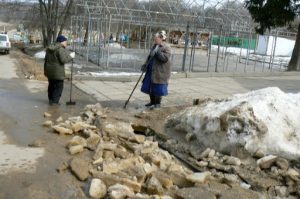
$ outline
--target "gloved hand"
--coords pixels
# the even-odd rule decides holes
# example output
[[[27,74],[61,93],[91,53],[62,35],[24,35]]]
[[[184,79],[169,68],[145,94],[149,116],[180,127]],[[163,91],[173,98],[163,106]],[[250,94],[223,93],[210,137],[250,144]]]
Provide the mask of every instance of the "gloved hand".
[[[150,52],[150,56],[153,57],[154,57],[159,48],[159,45],[155,45],[157,46]]]
[[[71,52],[70,55],[70,56],[73,60],[75,57],[75,52]]]
[[[146,72],[147,70],[147,65],[145,64],[143,64],[141,68],[142,73],[143,72]]]
[[[159,46],[156,51],[156,55],[161,53],[161,46]]]

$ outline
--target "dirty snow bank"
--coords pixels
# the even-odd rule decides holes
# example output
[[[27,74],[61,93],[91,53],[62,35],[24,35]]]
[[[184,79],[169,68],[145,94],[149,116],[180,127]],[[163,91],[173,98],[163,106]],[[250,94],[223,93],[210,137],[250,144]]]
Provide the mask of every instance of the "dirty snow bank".
[[[110,60],[111,58],[110,62],[118,62],[120,60],[126,61],[130,60],[128,61],[132,60],[139,61],[143,60],[143,56],[142,58],[137,55],[131,54],[124,54],[118,53],[116,54],[111,54],[110,56]]]
[[[196,134],[198,140],[207,147],[211,147],[226,152],[230,152],[233,147],[242,146],[251,153],[255,153],[258,149],[262,150],[265,154],[270,154],[282,156],[292,160],[300,157],[300,93],[296,94],[287,94],[283,92],[278,88],[265,88],[265,89],[254,91],[244,94],[235,95],[231,98],[217,101],[209,100],[196,107],[191,107],[177,114],[170,116],[167,123],[169,127],[188,133],[192,132]]]
[[[45,59],[46,53],[45,51],[41,51],[36,53],[35,53],[34,57],[38,59]]]
[[[249,50],[245,48],[230,47],[226,47],[220,46],[220,52],[221,54],[224,50],[226,54],[227,53],[232,54],[234,55],[246,57],[248,53],[254,53],[254,51],[252,50],[247,51]],[[212,45],[212,51],[217,52],[218,48],[218,46],[216,45]]]
[[[121,49],[121,48],[125,49],[125,47],[118,43],[109,43],[109,47],[114,48]]]
[[[100,72],[80,72],[80,71],[76,74],[79,75],[85,76],[100,77],[123,77],[140,76],[141,74],[142,73],[132,72],[104,72],[106,71]],[[177,74],[177,72],[172,72],[172,74]]]
[[[113,77],[128,76],[136,76],[140,75],[140,73],[136,73],[122,72],[79,72],[78,75],[86,75],[96,77]]]

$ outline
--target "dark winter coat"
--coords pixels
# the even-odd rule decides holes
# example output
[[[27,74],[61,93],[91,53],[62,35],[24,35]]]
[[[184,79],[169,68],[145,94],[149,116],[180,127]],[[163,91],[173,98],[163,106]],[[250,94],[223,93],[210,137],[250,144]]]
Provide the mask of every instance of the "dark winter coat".
[[[61,43],[57,43],[52,45],[51,45],[47,48],[46,53],[44,68],[44,71],[45,75],[48,79],[55,80],[64,80],[65,76],[65,64],[72,61],[72,59],[70,55],[70,52],[64,48],[64,47]]]
[[[171,49],[169,45],[165,43],[162,43],[159,47],[153,58],[154,60],[154,64],[152,70],[152,75],[151,77],[152,83],[157,84],[168,84],[171,74],[171,59],[170,61],[171,55]],[[148,63],[150,58],[151,60],[151,58],[150,54],[147,61]]]

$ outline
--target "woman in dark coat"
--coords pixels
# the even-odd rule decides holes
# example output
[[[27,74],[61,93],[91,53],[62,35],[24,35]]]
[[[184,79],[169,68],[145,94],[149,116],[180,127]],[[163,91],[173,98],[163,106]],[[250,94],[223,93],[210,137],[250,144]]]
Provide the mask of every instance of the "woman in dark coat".
[[[146,73],[141,90],[144,93],[148,94],[150,97],[150,103],[146,104],[145,107],[155,108],[159,108],[161,103],[162,96],[168,96],[168,85],[171,74],[171,63],[170,59],[171,55],[171,50],[170,46],[166,42],[166,34],[165,30],[155,34],[155,43],[151,50],[146,62],[142,67],[142,71],[146,72]]]

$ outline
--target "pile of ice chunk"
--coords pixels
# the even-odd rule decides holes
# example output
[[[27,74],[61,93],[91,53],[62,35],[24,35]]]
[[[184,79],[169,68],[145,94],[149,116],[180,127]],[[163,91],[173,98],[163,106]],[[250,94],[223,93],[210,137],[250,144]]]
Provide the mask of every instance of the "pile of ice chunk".
[[[258,149],[263,151],[266,154],[270,154],[282,156],[291,159],[300,158],[300,93],[296,94],[288,94],[275,87],[276,88],[267,88],[243,94],[239,94],[224,100],[208,100],[197,106],[188,108],[176,114],[172,115],[168,118],[167,125],[172,128],[188,133],[195,133],[199,142],[206,146],[211,147],[226,152],[230,152],[234,147],[241,146],[251,153],[255,153]]]

